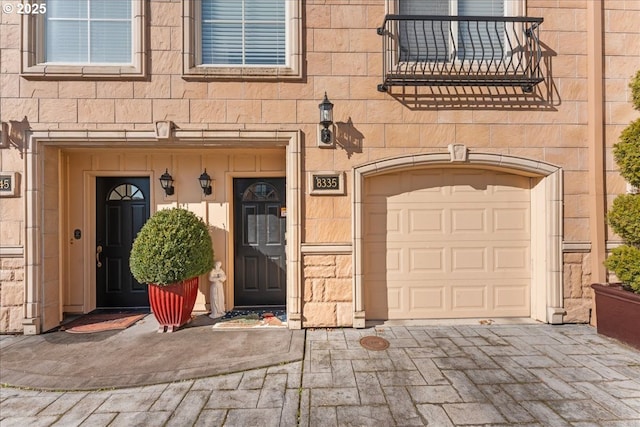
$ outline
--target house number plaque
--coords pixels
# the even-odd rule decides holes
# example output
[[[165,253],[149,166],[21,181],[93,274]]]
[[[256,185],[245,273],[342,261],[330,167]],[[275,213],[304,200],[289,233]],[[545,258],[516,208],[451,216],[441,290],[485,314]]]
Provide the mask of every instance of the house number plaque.
[[[309,174],[310,180],[310,194],[315,195],[344,195],[344,173],[340,172],[315,172]]]
[[[18,174],[14,172],[0,172],[0,197],[14,197],[17,193],[17,184],[16,179]]]

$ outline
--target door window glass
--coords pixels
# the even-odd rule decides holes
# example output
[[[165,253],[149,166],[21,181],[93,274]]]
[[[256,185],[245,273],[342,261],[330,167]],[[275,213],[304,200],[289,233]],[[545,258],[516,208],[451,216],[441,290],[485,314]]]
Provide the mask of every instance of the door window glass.
[[[136,186],[131,184],[121,184],[112,189],[109,193],[107,200],[144,200],[144,195],[142,191]]]
[[[279,197],[278,192],[275,187],[270,184],[263,182],[259,182],[254,184],[247,188],[243,194],[242,201],[279,201]]]

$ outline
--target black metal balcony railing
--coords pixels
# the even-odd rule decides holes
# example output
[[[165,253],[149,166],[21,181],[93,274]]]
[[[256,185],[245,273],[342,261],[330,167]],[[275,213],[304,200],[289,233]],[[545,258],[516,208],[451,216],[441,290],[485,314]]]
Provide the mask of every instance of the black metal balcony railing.
[[[539,38],[539,27],[544,18],[411,15],[386,15],[382,26],[376,30],[382,36],[383,56],[383,83],[377,86],[379,91],[387,91],[392,86],[518,86],[526,92],[531,92],[534,86],[543,80],[541,69],[541,52]]]

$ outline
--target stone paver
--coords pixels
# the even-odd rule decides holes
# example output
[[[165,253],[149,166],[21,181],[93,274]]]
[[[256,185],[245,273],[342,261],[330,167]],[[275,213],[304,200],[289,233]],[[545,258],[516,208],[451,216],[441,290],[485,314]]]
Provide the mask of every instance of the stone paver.
[[[640,352],[597,335],[594,329],[585,325],[560,325],[523,324],[515,325],[411,326],[378,327],[364,330],[325,330],[308,332],[303,375],[303,391],[309,391],[312,397],[301,409],[301,425],[419,425],[442,426],[488,425],[497,426],[517,425],[538,426],[640,426]],[[334,358],[340,358],[340,371],[345,372],[345,362],[350,362],[356,374],[357,396],[351,388],[344,398],[336,396],[335,383],[327,380],[326,369],[334,366]],[[390,341],[389,350],[357,352],[359,339],[367,335],[377,335]],[[325,381],[307,381],[307,376],[319,372],[320,360]],[[342,347],[343,343],[353,352],[334,350]],[[369,420],[374,413],[379,422]],[[326,394],[318,392],[324,387]]]
[[[306,330],[305,360],[231,374],[150,386],[98,391],[37,391],[5,387],[0,389],[0,426],[7,426],[235,426],[438,426],[620,426],[640,426],[640,352],[597,335],[594,329],[585,325],[493,325],[428,326],[389,326],[364,329],[328,329]],[[360,346],[359,339],[367,335],[378,335],[390,341],[389,350],[369,351]]]

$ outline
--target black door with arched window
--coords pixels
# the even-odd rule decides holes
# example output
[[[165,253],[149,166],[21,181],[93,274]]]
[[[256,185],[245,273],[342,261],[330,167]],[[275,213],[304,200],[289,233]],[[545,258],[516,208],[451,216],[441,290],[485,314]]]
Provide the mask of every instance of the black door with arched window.
[[[150,211],[149,197],[150,191],[149,179],[142,177],[97,177],[96,182],[96,246],[95,251],[96,273],[96,308],[149,307],[147,286],[136,281],[130,272],[129,259],[133,241],[141,228],[149,217]]]
[[[285,240],[286,218],[285,178],[239,178],[234,181],[234,306],[285,306],[286,292],[286,275]]]

